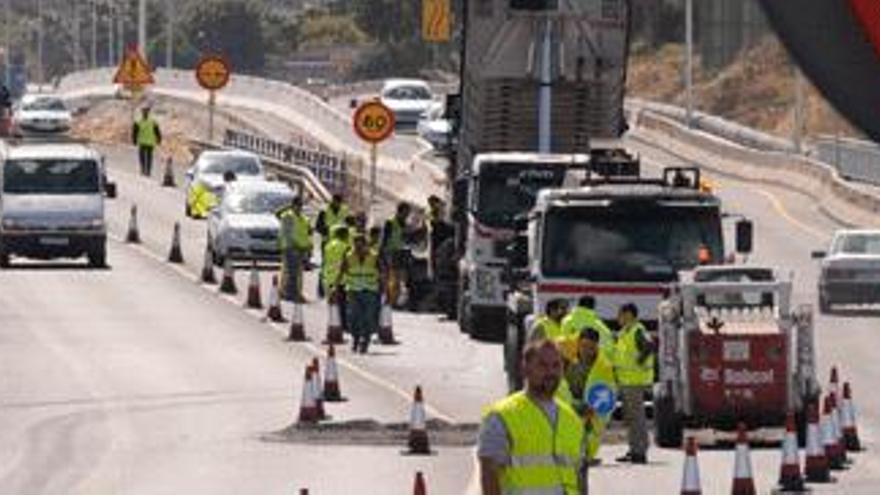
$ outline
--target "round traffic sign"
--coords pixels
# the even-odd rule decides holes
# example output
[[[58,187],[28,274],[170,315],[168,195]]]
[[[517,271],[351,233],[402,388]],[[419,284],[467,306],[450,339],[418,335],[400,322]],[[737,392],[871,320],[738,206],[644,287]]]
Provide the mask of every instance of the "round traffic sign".
[[[616,395],[613,389],[606,384],[600,382],[590,386],[585,395],[587,404],[600,416],[605,417],[611,414],[616,406]]]
[[[202,58],[196,66],[196,78],[201,87],[208,90],[215,91],[221,89],[227,85],[230,79],[231,73],[231,67],[228,61],[223,57],[216,55],[209,55]]]
[[[359,137],[365,141],[372,143],[378,143],[390,137],[394,130],[395,126],[395,117],[393,111],[379,101],[369,101],[359,106],[354,114],[353,121],[354,128]]]

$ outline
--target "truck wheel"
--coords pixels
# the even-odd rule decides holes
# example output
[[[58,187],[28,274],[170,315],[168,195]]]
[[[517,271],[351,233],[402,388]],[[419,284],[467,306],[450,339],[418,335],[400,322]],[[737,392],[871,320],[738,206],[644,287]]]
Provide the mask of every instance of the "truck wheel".
[[[681,417],[675,410],[674,400],[668,397],[655,399],[654,406],[654,416],[655,440],[658,446],[664,448],[680,448],[683,440],[683,426]]]
[[[457,307],[456,316],[459,328],[462,333],[470,335],[473,327],[473,316],[471,312],[471,306],[468,300],[467,289],[463,280],[459,280],[457,293],[458,297],[456,305]]]
[[[480,341],[496,343],[503,343],[506,339],[507,326],[504,317],[496,311],[490,310],[483,310],[475,309],[471,305],[469,310],[470,316],[470,338]]]
[[[103,268],[107,266],[106,259],[106,245],[102,242],[96,245],[90,249],[87,255],[88,259],[89,266],[93,268]]]
[[[523,381],[520,366],[520,357],[522,348],[524,344],[524,333],[521,322],[510,321],[507,326],[507,334],[504,345],[504,364],[507,380],[509,393],[513,393],[523,388]]]

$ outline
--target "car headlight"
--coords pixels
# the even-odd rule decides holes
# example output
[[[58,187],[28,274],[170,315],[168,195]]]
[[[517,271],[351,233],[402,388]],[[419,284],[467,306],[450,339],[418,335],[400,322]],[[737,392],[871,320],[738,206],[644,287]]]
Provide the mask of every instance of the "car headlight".
[[[490,298],[495,295],[497,284],[497,278],[494,272],[485,270],[477,270],[475,273],[475,291],[478,296],[482,298]]]

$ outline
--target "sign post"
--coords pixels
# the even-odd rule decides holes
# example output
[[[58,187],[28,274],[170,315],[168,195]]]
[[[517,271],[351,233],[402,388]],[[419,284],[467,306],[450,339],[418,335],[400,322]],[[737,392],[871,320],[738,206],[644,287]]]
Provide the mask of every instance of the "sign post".
[[[377,176],[378,144],[393,135],[396,123],[394,113],[377,99],[366,102],[359,106],[354,114],[353,121],[354,130],[360,138],[370,144],[370,164],[371,168],[370,179],[371,186],[369,202],[367,213],[371,216],[376,197],[377,187]],[[361,192],[362,203],[365,195]],[[361,174],[361,184],[363,184],[363,174]],[[363,185],[360,190],[363,191]]]
[[[195,70],[196,79],[200,86],[209,92],[208,105],[208,141],[213,143],[214,135],[214,122],[216,102],[216,92],[226,86],[229,82],[231,75],[231,66],[225,57],[217,55],[205,55],[198,63]]]

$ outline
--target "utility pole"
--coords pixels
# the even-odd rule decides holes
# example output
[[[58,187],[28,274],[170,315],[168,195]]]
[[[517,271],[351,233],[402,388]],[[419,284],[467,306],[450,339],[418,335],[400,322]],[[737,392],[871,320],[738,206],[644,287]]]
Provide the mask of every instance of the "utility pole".
[[[174,48],[175,8],[175,0],[166,0],[166,69],[173,69]]]
[[[686,93],[686,125],[691,128],[693,124],[694,103],[693,96],[693,0],[686,0],[686,55],[685,79]]]
[[[108,39],[107,47],[108,49],[108,67],[112,67],[116,65],[115,52],[115,35],[114,37],[115,29],[115,6],[113,5],[112,0],[108,0],[107,7],[107,17]]]
[[[146,59],[147,55],[147,17],[146,4],[147,0],[139,0],[138,7],[138,49],[141,55]]]
[[[74,70],[79,71],[81,67],[81,35],[80,10],[78,2],[72,2],[71,4],[73,11],[73,49],[72,47],[73,55]]]
[[[125,42],[125,25],[124,23],[127,12],[124,2],[117,5],[116,9],[117,31],[117,38],[116,36],[117,45],[116,54],[117,58],[117,62],[122,60],[126,49]]]
[[[91,33],[90,62],[90,67],[94,69],[98,66],[97,54],[98,21],[98,11],[97,0],[91,0],[91,14],[92,18]]]
[[[5,14],[4,25],[4,82],[8,89],[11,84],[11,46],[10,41],[11,19],[11,0],[5,0],[4,5],[4,12]]]
[[[802,72],[799,67],[795,65],[794,69],[795,73],[795,96],[794,123],[792,133],[792,139],[794,147],[796,153],[801,154],[803,151],[803,143],[804,133],[806,129],[805,123],[806,117],[804,86],[804,77]]]
[[[37,31],[37,59],[38,57],[37,75],[38,83],[41,89],[44,82],[44,59],[43,32],[44,28],[43,23],[43,19],[42,0],[37,0],[37,14],[38,18]]]

